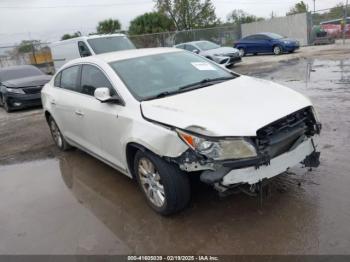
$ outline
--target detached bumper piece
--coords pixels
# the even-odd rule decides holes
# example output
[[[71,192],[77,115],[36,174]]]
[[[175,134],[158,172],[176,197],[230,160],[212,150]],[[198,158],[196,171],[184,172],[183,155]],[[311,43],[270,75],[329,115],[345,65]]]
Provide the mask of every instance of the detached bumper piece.
[[[302,163],[305,167],[313,168],[317,168],[320,164],[320,152],[318,152],[314,151],[303,160]]]

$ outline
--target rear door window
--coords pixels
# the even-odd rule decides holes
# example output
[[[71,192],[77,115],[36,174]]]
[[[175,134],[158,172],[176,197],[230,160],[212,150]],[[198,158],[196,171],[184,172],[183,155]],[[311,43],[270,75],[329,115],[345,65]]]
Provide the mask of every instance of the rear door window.
[[[195,46],[188,44],[186,44],[185,47],[186,50],[193,52],[194,50],[198,50]]]
[[[79,78],[80,70],[80,66],[73,66],[63,70],[61,73],[61,80],[60,87],[66,89],[78,92],[80,91],[80,86],[78,82]]]
[[[94,92],[96,88],[102,87],[106,87],[110,89],[111,95],[115,94],[114,90],[110,82],[103,72],[98,68],[92,65],[83,65],[82,69],[81,84],[81,93],[92,96],[94,96]]]
[[[242,39],[247,40],[251,41],[252,40],[256,40],[256,35],[250,35],[252,36],[248,36]]]
[[[267,40],[266,36],[262,35],[256,35],[255,38],[255,40]]]

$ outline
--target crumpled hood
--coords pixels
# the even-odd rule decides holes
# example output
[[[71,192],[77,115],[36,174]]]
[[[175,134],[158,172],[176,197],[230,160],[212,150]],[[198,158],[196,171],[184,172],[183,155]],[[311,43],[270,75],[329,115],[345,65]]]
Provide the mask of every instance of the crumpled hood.
[[[52,76],[46,75],[39,75],[37,76],[32,76],[28,77],[20,78],[4,81],[2,84],[7,87],[12,88],[18,88],[38,86],[42,86],[48,82],[49,82]]]
[[[201,54],[206,55],[210,55],[221,54],[219,55],[226,54],[239,53],[239,50],[235,48],[227,47],[221,47],[219,48],[208,50],[201,52]]]
[[[272,82],[245,76],[240,76],[235,79],[203,88],[178,94],[164,98],[141,102],[141,107],[143,115],[149,119],[182,129],[195,128],[205,129],[207,134],[214,136],[255,136],[258,129],[281,118],[298,110],[311,105],[310,100],[296,91]]]

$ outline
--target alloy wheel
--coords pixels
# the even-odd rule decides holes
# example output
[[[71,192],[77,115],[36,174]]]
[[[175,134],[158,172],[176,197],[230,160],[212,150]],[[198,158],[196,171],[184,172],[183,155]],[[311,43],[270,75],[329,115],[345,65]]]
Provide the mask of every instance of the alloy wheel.
[[[277,55],[281,54],[281,47],[277,46],[275,46],[273,51],[275,55]]]
[[[138,175],[143,189],[146,194],[147,198],[156,206],[158,207],[162,207],[164,205],[165,201],[165,196],[164,187],[161,181],[160,175],[159,174],[153,163],[148,159],[144,157],[139,160],[138,167]]]

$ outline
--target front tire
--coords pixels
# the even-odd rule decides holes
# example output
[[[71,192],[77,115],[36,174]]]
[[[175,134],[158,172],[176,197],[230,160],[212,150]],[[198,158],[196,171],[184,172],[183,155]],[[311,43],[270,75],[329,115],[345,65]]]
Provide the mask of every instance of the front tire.
[[[71,148],[71,147],[65,139],[62,134],[57,124],[51,116],[50,116],[48,120],[48,122],[52,137],[56,145],[60,150],[65,151]]]
[[[178,212],[186,207],[190,199],[190,183],[187,174],[183,172],[176,166],[167,162],[154,154],[146,151],[146,152],[138,151],[135,156],[134,163],[134,174],[142,191],[145,196],[150,207],[158,213],[164,215],[169,215]]]
[[[12,112],[12,108],[10,107],[6,99],[4,98],[6,97],[2,97],[2,105],[7,113],[8,113]]]
[[[282,47],[277,45],[278,46],[274,46],[273,49],[273,53],[276,55],[281,55],[283,50],[282,51]]]
[[[241,57],[244,57],[245,55],[246,54],[244,49],[242,48],[240,48],[238,49]]]

